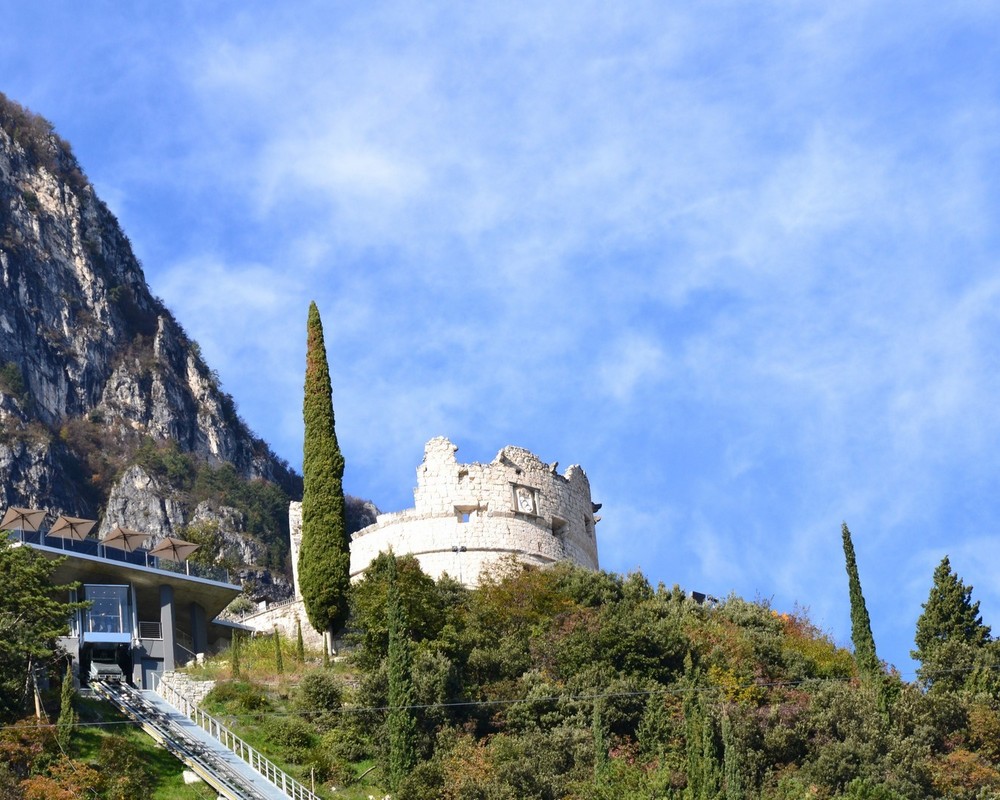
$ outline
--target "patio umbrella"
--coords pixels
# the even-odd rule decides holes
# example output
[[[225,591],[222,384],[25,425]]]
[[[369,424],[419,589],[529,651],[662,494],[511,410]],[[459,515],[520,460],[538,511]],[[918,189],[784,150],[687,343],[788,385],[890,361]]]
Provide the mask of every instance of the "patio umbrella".
[[[190,555],[200,548],[199,544],[194,543],[171,537],[166,537],[149,551],[149,554],[175,562],[182,562],[187,560]]]
[[[95,524],[96,520],[83,519],[61,515],[57,519],[47,534],[64,539],[63,545],[65,549],[65,539],[69,539],[73,541],[81,541],[85,539]]]
[[[47,512],[41,510],[13,507],[9,507],[0,523],[0,530],[21,531],[23,540],[23,531],[37,532]]]
[[[131,553],[138,549],[149,538],[150,534],[143,533],[130,529],[125,528],[119,525],[112,530],[99,542],[106,547],[109,546]]]

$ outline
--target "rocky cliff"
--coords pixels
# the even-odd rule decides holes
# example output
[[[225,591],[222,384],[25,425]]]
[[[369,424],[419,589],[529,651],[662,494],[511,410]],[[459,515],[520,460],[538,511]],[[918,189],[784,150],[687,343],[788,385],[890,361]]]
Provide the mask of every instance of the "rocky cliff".
[[[23,505],[102,520],[102,530],[121,523],[162,535],[211,516],[239,535],[257,506],[276,510],[301,493],[301,480],[246,426],[197,347],[159,299],[152,295],[128,239],[83,174],[68,145],[56,135],[49,124],[0,94],[0,507]],[[262,561],[260,548],[278,547],[288,530],[264,530],[269,524],[257,520],[256,543],[241,550],[241,558]],[[234,513],[218,510],[238,495],[247,507]]]

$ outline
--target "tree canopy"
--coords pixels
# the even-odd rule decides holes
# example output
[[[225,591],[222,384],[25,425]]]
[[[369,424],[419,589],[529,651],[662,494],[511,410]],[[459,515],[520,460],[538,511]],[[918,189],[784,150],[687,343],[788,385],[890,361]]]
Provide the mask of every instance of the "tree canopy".
[[[851,614],[851,636],[859,671],[866,680],[875,680],[881,678],[882,670],[877,654],[869,616],[862,591],[851,534],[846,523],[842,523],[842,538],[849,584],[849,594]]]
[[[0,718],[8,720],[17,716],[23,711],[27,698],[29,669],[35,664],[47,665],[56,654],[56,637],[66,634],[71,614],[83,604],[61,602],[56,596],[71,587],[52,585],[51,574],[59,562],[47,558],[29,547],[16,547],[4,538],[0,540],[0,584],[5,588],[0,594]]]
[[[916,648],[910,655],[921,663],[918,675],[925,685],[937,690],[958,688],[965,684],[972,672],[980,652],[991,642],[991,628],[983,623],[979,611],[979,602],[971,600],[972,586],[966,586],[952,569],[949,558],[945,556],[934,571],[933,582],[927,602],[922,605],[923,611],[917,622],[915,637]]]

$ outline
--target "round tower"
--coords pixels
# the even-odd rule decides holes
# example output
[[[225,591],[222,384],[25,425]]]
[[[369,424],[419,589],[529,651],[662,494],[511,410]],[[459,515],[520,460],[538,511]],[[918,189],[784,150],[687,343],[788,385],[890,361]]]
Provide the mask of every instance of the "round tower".
[[[376,522],[354,534],[351,546],[351,578],[358,578],[378,554],[391,548],[396,554],[414,554],[425,572],[435,578],[445,573],[470,586],[476,586],[481,570],[510,554],[523,563],[543,566],[566,560],[591,569],[598,569],[595,510],[586,473],[578,466],[570,466],[560,475],[557,463],[546,464],[528,450],[508,445],[488,464],[460,464],[455,457],[457,447],[445,437],[438,437],[426,443],[423,463],[418,467],[413,509],[379,515]]]

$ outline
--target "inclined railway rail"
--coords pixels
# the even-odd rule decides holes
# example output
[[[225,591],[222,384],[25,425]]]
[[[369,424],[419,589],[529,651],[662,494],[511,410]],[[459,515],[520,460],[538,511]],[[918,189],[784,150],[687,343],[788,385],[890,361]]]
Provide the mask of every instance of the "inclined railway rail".
[[[125,682],[94,680],[90,684],[93,689],[141,727],[149,735],[164,746],[226,800],[271,800],[288,797],[283,791],[262,786],[231,760],[234,756],[226,750],[207,744],[187,730],[167,713]]]

